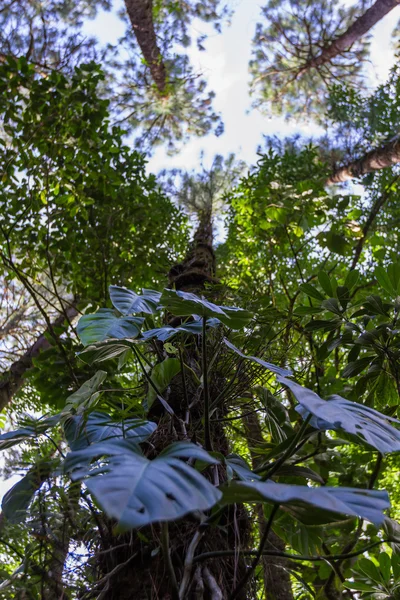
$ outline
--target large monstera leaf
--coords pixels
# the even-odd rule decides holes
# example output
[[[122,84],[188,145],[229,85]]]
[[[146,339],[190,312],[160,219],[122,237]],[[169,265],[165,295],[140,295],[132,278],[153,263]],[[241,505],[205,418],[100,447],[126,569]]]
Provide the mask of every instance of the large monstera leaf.
[[[142,294],[140,295],[126,288],[113,285],[109,287],[110,298],[113,305],[122,315],[127,316],[141,312],[151,314],[155,313],[161,297],[161,293],[153,290],[146,289],[142,289]]]
[[[340,429],[358,438],[363,442],[375,448],[382,453],[400,451],[400,431],[393,427],[389,422],[400,423],[397,419],[391,418],[371,408],[361,404],[349,401],[339,396],[335,395],[328,400],[323,400],[313,391],[303,387],[289,379],[278,377],[280,382],[291,390],[301,406],[297,408],[298,412],[303,415],[310,413],[314,416],[310,422],[312,426],[321,429],[330,429],[335,430]]]
[[[358,516],[379,526],[385,519],[384,510],[390,507],[387,491],[352,488],[316,487],[316,488],[305,486],[276,483],[272,481],[249,480],[235,481],[221,488],[223,492],[223,503],[270,502],[277,504],[287,504],[295,506],[302,506],[307,505],[332,513]]]
[[[219,306],[203,298],[191,293],[180,291],[176,291],[169,289],[165,289],[160,300],[160,304],[173,314],[179,316],[186,316],[197,315],[201,317],[211,317],[219,319],[223,324],[232,329],[240,329],[246,326],[252,318],[253,314],[243,309],[233,307]]]
[[[293,375],[291,371],[278,366],[263,360],[257,357],[247,355],[242,352],[228,340],[224,337],[224,342],[229,349],[233,351],[241,357],[247,359],[260,365],[264,367],[274,373],[283,376],[288,376]]]
[[[111,309],[100,309],[97,313],[84,315],[80,319],[78,323],[77,330],[79,336],[82,342],[85,346],[98,343],[111,338],[118,339],[123,339],[127,338],[134,339],[140,334],[140,328],[143,323],[144,319],[140,317],[134,317],[130,316],[120,317]]]
[[[218,502],[223,494],[197,471],[181,459],[185,458],[198,459],[214,465],[218,462],[204,450],[193,444],[184,442],[173,444],[167,448],[154,460],[149,460],[139,452],[135,444],[128,440],[100,442],[80,451],[70,453],[65,460],[65,469],[72,472],[72,478],[83,479],[85,484],[108,515],[118,521],[119,528],[123,530],[140,527],[155,522],[176,520],[191,512],[198,510],[208,510]],[[90,459],[108,456],[102,462],[89,466]]]
[[[128,439],[132,442],[137,445],[145,441],[155,430],[157,426],[156,423],[139,419],[127,419],[122,422],[115,422],[108,414],[98,411],[90,414],[87,419],[80,416],[75,416],[68,419],[64,425],[64,431],[71,450],[81,450],[94,443],[102,442],[106,440]]]

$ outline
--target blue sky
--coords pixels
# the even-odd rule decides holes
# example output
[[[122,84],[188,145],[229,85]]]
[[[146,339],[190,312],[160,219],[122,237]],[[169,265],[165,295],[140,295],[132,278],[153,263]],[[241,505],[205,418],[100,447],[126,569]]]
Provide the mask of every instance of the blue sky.
[[[193,139],[184,147],[178,156],[168,157],[162,148],[158,148],[149,162],[149,168],[154,172],[167,168],[195,169],[199,164],[199,155],[202,150],[205,154],[204,165],[209,166],[215,153],[226,155],[232,152],[250,165],[257,161],[256,148],[262,141],[262,134],[286,136],[300,131],[306,135],[314,135],[319,132],[315,127],[288,122],[277,118],[269,119],[258,112],[250,109],[248,63],[251,53],[251,42],[262,4],[261,0],[233,0],[235,10],[230,27],[225,26],[222,35],[217,35],[213,30],[205,45],[207,52],[200,52],[194,47],[190,49],[191,58],[198,71],[202,72],[209,82],[210,89],[215,90],[214,108],[222,114],[225,125],[225,133],[217,139],[213,135],[205,138]],[[385,81],[389,70],[393,63],[394,52],[391,46],[391,33],[400,16],[400,6],[389,13],[374,29],[371,50],[373,61],[368,68],[371,81],[375,84]],[[102,43],[115,43],[124,32],[124,25],[115,14],[101,12],[95,20],[86,26],[87,33],[95,35]],[[0,483],[0,498],[20,477],[16,475],[6,481]],[[202,24],[195,24],[196,31],[205,29]],[[123,4],[119,0],[116,5]]]

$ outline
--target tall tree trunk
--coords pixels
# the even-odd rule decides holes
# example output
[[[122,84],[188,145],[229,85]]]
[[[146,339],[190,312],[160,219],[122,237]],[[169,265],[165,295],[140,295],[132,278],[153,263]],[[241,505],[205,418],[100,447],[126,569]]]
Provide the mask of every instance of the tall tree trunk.
[[[12,398],[22,387],[24,383],[24,376],[28,369],[32,367],[33,361],[41,352],[51,347],[51,344],[44,333],[38,337],[35,343],[31,346],[19,360],[13,363],[9,370],[2,375],[0,379],[0,412],[10,402]],[[51,329],[57,328],[64,323],[66,319],[71,320],[78,314],[77,308],[72,305],[65,309],[65,313],[62,313],[52,324]],[[52,332],[48,329],[46,332],[48,334]]]
[[[161,527],[156,526],[127,535],[128,548],[112,554],[112,562],[99,566],[100,581],[107,581],[108,588],[104,597],[108,600],[171,600],[176,597],[173,592],[170,576],[161,552],[154,552]],[[186,257],[182,263],[171,268],[169,275],[169,285],[179,290],[200,294],[204,291],[206,282],[216,282],[211,210],[206,210],[200,215],[199,224]],[[191,565],[188,570],[187,586],[181,596],[181,600],[226,600],[243,576],[247,567],[245,559],[232,556],[211,561],[207,564]],[[206,551],[248,547],[251,530],[251,525],[245,508],[238,505],[235,509],[228,507],[220,518],[220,526],[209,529],[197,539],[195,546],[196,554]],[[178,424],[162,414],[151,416],[153,420],[158,419],[158,428],[150,440],[152,447],[150,455],[157,455],[160,449],[179,439],[201,440],[200,434],[204,408],[202,392],[192,378],[186,378],[186,394],[191,399],[190,418],[186,423],[186,431],[180,431]],[[188,569],[184,565],[189,548],[199,534],[198,525],[194,519],[190,517],[169,525],[169,542],[171,561],[180,586]],[[178,374],[170,385],[167,398],[177,417],[183,421],[187,414],[187,406],[184,401],[182,374]],[[211,436],[213,449],[227,455],[229,451],[229,446],[219,414],[215,413],[215,418],[211,428]],[[197,343],[193,341],[187,343],[183,351],[183,361],[201,377],[201,352]],[[224,377],[213,370],[209,380],[210,400],[215,399],[226,383]],[[208,474],[216,484],[225,477],[225,471],[213,466]],[[110,560],[110,549],[102,546],[100,554],[106,560]],[[123,540],[115,538],[108,538],[110,546],[118,547]],[[237,596],[238,600],[245,600],[248,596],[245,589]],[[111,575],[115,566],[123,565],[115,576]],[[179,324],[179,319],[168,319],[168,324]],[[146,545],[143,541],[144,536],[153,541]]]
[[[350,48],[354,43],[368,32],[371,28],[400,3],[400,0],[376,0],[376,2],[341,35],[328,46],[324,48],[320,54],[307,62],[306,68],[316,68],[328,62],[332,59]]]
[[[266,600],[293,600],[293,593],[289,574],[285,569],[288,563],[287,559],[264,556],[262,561],[264,576],[264,591]],[[264,441],[257,413],[247,414],[243,419],[247,440],[252,458],[253,468],[258,466],[256,457],[250,448],[257,446]],[[265,549],[268,551],[285,551],[285,545],[278,535],[271,531]],[[257,512],[259,520],[260,535],[263,530],[265,525],[264,513],[262,505],[257,505]]]
[[[326,181],[326,185],[331,185],[347,181],[348,180],[361,177],[373,171],[393,166],[400,162],[400,140],[397,136],[395,139],[384,145],[367,153],[362,157],[347,164],[335,170]]]
[[[125,0],[126,9],[132,25],[133,31],[147,65],[148,65],[154,82],[161,95],[165,91],[167,80],[167,71],[159,47],[158,47],[153,18],[153,0]]]

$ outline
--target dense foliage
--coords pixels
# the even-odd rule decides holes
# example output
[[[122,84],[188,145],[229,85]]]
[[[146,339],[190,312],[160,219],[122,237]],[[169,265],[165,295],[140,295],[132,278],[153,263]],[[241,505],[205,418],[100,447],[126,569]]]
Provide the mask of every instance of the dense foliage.
[[[307,93],[317,94],[320,113],[330,124],[330,135],[318,143],[282,139],[271,143],[254,167],[217,155],[210,170],[163,172],[158,179],[146,173],[146,159],[114,120],[117,109],[109,89],[125,71],[107,58],[105,75],[97,63],[96,42],[78,43],[82,21],[96,12],[89,2],[24,3],[10,1],[0,15],[4,27],[0,37],[0,281],[0,353],[2,372],[0,383],[2,474],[21,476],[3,497],[0,519],[0,599],[261,600],[399,598],[400,589],[400,488],[398,482],[400,439],[400,285],[399,236],[398,63],[392,68],[388,82],[372,92],[352,87],[360,81],[358,62],[343,82],[343,57],[324,71],[324,86],[309,71],[288,90],[273,76],[263,92],[267,104],[275,97],[278,112],[296,111],[295,101],[308,108]],[[146,142],[168,144],[209,127],[192,116],[202,104],[189,78],[182,105],[175,105],[188,60],[171,46],[173,34],[182,47],[189,45],[192,18],[218,24],[230,11],[220,3],[126,1],[131,27],[124,42],[138,44],[144,60],[131,62],[147,85],[131,90],[114,87],[115,96],[134,106],[134,120],[145,122],[159,102],[165,107]],[[304,35],[315,57],[340,38],[360,16],[358,7],[343,8],[326,1],[306,4],[312,20],[298,18],[301,2],[272,3],[262,11],[268,22],[266,34],[259,25],[257,45],[280,27],[269,52],[286,64],[279,45],[285,37],[302,49]],[[347,169],[345,180],[353,176],[356,161],[368,162],[358,188],[333,186],[333,173]],[[225,219],[225,241],[213,245],[213,221]],[[368,45],[362,36],[348,51],[363,59]],[[138,13],[148,29],[134,30]],[[196,222],[190,244],[188,218]]]

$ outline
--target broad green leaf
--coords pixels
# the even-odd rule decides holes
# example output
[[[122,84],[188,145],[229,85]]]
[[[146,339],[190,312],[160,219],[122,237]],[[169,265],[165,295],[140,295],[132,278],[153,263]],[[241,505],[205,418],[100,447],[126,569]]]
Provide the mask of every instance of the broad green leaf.
[[[328,331],[332,331],[336,329],[341,325],[341,321],[335,319],[329,320],[319,320],[315,319],[306,324],[305,329],[308,331],[315,331],[319,330]]]
[[[375,587],[374,586],[370,584],[357,581],[352,582],[352,581],[347,580],[343,582],[344,587],[352,590],[369,592],[372,593],[376,591]]]
[[[322,487],[318,488],[277,483],[270,481],[239,481],[233,480],[229,484],[221,487],[223,494],[223,502],[227,504],[237,503],[269,501],[278,504],[307,504],[331,512],[361,517],[377,525],[381,524],[384,519],[383,511],[390,507],[387,492],[367,489]]]
[[[202,332],[202,320],[181,324],[180,326],[176,327],[165,326],[160,328],[151,329],[142,333],[142,337],[139,342],[143,339],[145,341],[156,339],[163,342],[171,338],[180,333],[200,335]],[[208,327],[215,327],[220,325],[220,320],[215,318],[207,318],[206,325]]]
[[[107,372],[101,370],[96,372],[94,376],[83,384],[79,389],[67,398],[65,407],[62,413],[80,414],[95,404],[102,392],[97,390],[107,377]]]
[[[384,582],[388,583],[390,582],[391,574],[391,560],[389,556],[386,552],[380,552],[379,557],[378,555],[379,567],[381,574],[382,572],[383,580]]]
[[[65,463],[66,470],[82,467],[74,477],[84,480],[86,486],[109,517],[116,519],[121,530],[125,530],[144,526],[154,522],[174,521],[191,512],[208,510],[220,500],[223,494],[195,469],[180,458],[199,460],[213,464],[218,462],[204,450],[192,443],[177,443],[170,446],[152,461],[137,452],[129,441],[117,442],[109,441],[91,445],[88,449],[72,453],[67,456]],[[88,458],[108,455],[106,465],[88,467]]]
[[[325,308],[324,309],[333,313],[340,316],[342,312],[338,304],[338,301],[334,298],[330,298],[326,300],[325,300],[321,303],[321,307]]]
[[[297,306],[294,311],[294,315],[304,316],[318,314],[322,312],[324,310],[320,307],[301,306]]]
[[[102,343],[88,346],[82,351],[78,353],[79,358],[84,362],[91,365],[97,362],[101,362],[119,357],[125,353],[126,351],[130,349],[130,345],[122,341],[118,342],[113,340],[107,340]]]
[[[161,395],[163,392],[175,376],[180,372],[181,368],[180,360],[176,358],[166,358],[165,360],[155,365],[149,374],[152,381]],[[146,400],[147,408],[149,410],[158,395],[155,390],[150,384],[149,386]]]
[[[343,377],[348,378],[353,377],[359,374],[366,368],[370,365],[374,357],[372,356],[367,356],[359,359],[355,361],[348,363],[341,373]]]
[[[123,339],[127,338],[132,339],[136,338],[140,332],[140,328],[143,323],[144,319],[140,317],[119,317],[112,309],[100,309],[97,313],[84,315],[80,319],[77,327],[77,331],[82,343],[86,346],[100,342],[110,338]]]
[[[115,422],[110,416],[99,411],[90,414],[87,419],[80,417],[72,417],[67,420],[64,425],[64,431],[71,450],[78,450],[86,448],[90,444],[101,442],[105,440],[122,439],[128,439],[134,443],[139,444],[143,442],[154,432],[157,427],[156,423],[139,419],[127,419],[122,422]]]
[[[346,277],[344,285],[346,287],[351,291],[356,285],[359,279],[359,272],[355,269],[354,269],[350,271]]]
[[[18,482],[4,495],[2,503],[2,509],[3,513],[8,520],[13,523],[18,522],[26,518],[26,511],[35,493],[41,486],[44,481],[50,474],[52,470],[52,466],[50,462],[43,462],[36,465]]]
[[[51,417],[46,417],[38,419],[33,419],[25,420],[24,426],[17,430],[4,433],[0,435],[0,450],[6,449],[23,442],[31,438],[35,438],[44,433],[50,428],[53,427],[59,423],[61,415],[59,414]]]
[[[253,317],[253,314],[246,310],[234,307],[219,306],[205,299],[194,294],[180,291],[176,291],[169,289],[165,289],[160,300],[160,304],[173,314],[179,316],[186,316],[197,315],[201,317],[213,317],[217,318],[228,327],[232,329],[240,329],[246,326]]]
[[[323,271],[318,272],[318,280],[322,288],[329,297],[332,298],[333,296],[333,290],[330,279],[329,275]]]
[[[357,563],[355,570],[365,575],[370,579],[376,583],[380,584],[385,582],[377,566],[370,560],[362,556]]]
[[[284,376],[289,376],[293,373],[290,370],[279,367],[273,364],[256,357],[246,355],[243,353],[228,340],[224,337],[224,342],[230,349],[243,358],[250,360],[266,368],[272,372]]]
[[[122,315],[127,316],[140,312],[152,314],[156,312],[161,297],[161,293],[153,290],[142,289],[142,294],[140,295],[126,288],[114,285],[108,287],[112,304]]]
[[[324,297],[315,287],[308,283],[304,283],[299,286],[300,290],[310,297],[320,301],[324,300]]]
[[[392,555],[400,555],[400,524],[396,520],[386,516],[383,526],[386,535],[390,540],[389,544],[394,554]],[[399,576],[400,578],[400,571]]]
[[[400,262],[394,262],[396,263],[391,263],[388,267],[388,274],[390,278],[392,285],[394,289],[398,296],[400,293]]]
[[[379,266],[375,270],[374,275],[380,285],[391,297],[395,297],[397,294],[397,290],[394,286],[391,279],[386,271],[383,267]]]
[[[309,412],[317,418],[311,421],[311,425],[321,429],[330,429],[334,430],[341,429],[373,447],[382,453],[400,451],[400,432],[389,423],[400,423],[397,419],[386,416],[371,408],[358,403],[349,401],[337,395],[333,395],[328,401],[322,399],[314,392],[288,379],[278,376],[278,381],[290,389],[301,406],[295,408],[303,417]]]

